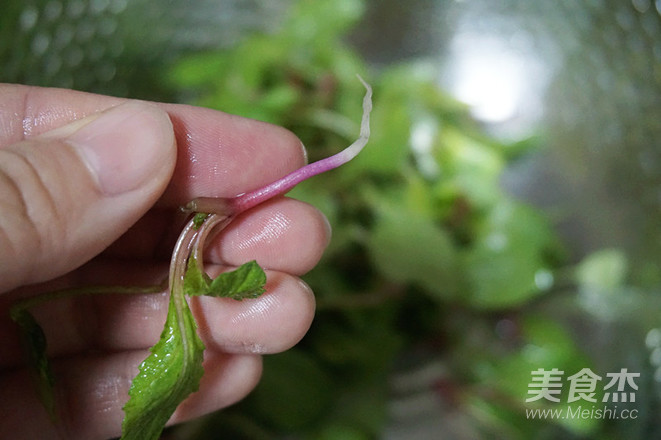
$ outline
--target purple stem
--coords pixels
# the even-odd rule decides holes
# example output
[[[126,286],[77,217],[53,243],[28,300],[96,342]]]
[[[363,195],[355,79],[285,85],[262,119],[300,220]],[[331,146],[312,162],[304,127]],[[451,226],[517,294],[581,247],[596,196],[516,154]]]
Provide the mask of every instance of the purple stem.
[[[232,198],[211,198],[203,197],[194,199],[186,206],[186,210],[196,212],[213,213],[225,215],[234,215],[251,208],[277,195],[284,194],[301,182],[316,175],[338,167],[354,158],[363,148],[367,143],[370,135],[369,118],[372,107],[371,99],[372,95],[371,87],[358,75],[359,79],[366,88],[366,93],[363,100],[363,112],[359,138],[347,148],[334,155],[302,167],[295,171],[272,183],[253,191],[241,194]]]

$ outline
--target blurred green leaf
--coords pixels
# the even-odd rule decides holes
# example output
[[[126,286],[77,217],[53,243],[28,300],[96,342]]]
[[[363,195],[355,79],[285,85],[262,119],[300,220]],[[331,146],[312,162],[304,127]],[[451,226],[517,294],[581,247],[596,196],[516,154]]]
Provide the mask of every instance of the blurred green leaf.
[[[496,203],[506,201],[499,184],[499,179],[505,164],[503,158],[492,148],[479,142],[454,128],[448,127],[444,129],[438,154],[441,170],[448,178],[446,185],[454,185],[473,204],[480,208],[488,208]]]
[[[584,258],[576,267],[575,274],[579,292],[578,302],[588,313],[601,319],[610,320],[621,318],[631,314],[640,316],[640,311],[637,305],[644,302],[650,303],[650,300],[644,300],[639,291],[630,287],[625,284],[628,275],[629,265],[625,253],[621,250],[611,248],[596,251]]]
[[[480,308],[496,308],[517,306],[542,292],[536,282],[536,276],[542,271],[548,271],[549,263],[546,259],[553,249],[555,244],[550,227],[546,220],[530,208],[520,204],[503,200],[491,210],[479,225],[475,233],[475,241],[466,252],[463,260],[471,289],[467,299],[473,305]]]
[[[30,312],[24,308],[15,308],[11,310],[11,319],[20,327],[21,333],[21,341],[23,348],[27,355],[28,366],[33,377],[40,400],[52,419],[56,418],[54,388],[55,380],[50,362],[47,357],[46,352],[47,344],[46,337],[41,327]]]
[[[622,286],[626,279],[628,266],[627,258],[621,250],[615,249],[604,249],[595,252],[587,256],[576,268],[576,275],[578,283],[586,287],[608,290]]]
[[[424,288],[438,299],[448,300],[456,295],[459,282],[457,268],[456,253],[451,240],[445,231],[429,219],[412,211],[389,208],[382,211],[378,217],[368,242],[369,254],[372,261],[383,277],[398,283],[412,283]]]
[[[368,440],[372,439],[372,436],[366,434],[355,428],[349,426],[339,425],[330,425],[325,427],[321,433],[316,433],[313,438],[317,440]]]

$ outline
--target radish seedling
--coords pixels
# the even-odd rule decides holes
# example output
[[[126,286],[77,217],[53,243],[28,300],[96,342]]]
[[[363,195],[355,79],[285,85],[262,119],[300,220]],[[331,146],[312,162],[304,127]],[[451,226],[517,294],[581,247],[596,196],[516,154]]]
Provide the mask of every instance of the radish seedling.
[[[369,117],[372,105],[370,86],[359,77],[366,89],[359,138],[340,153],[305,166],[262,188],[230,198],[195,198],[182,209],[193,214],[178,238],[172,255],[168,280],[170,295],[167,317],[160,339],[151,349],[151,355],[143,361],[129,391],[129,399],[124,408],[125,416],[122,426],[122,439],[150,440],[158,438],[164,426],[180,403],[190,394],[198,389],[203,372],[202,365],[204,346],[197,333],[197,326],[185,297],[203,295],[236,299],[255,298],[265,291],[266,275],[255,261],[244,264],[234,271],[223,273],[213,279],[205,273],[203,261],[203,251],[208,235],[225,227],[239,214],[275,196],[285,193],[301,182],[313,176],[335,168],[347,162],[357,155],[367,143],[369,136]],[[40,397],[50,414],[54,416],[53,377],[46,356],[45,334],[28,310],[32,305],[51,299],[82,294],[137,293],[161,292],[163,287],[157,286],[152,288],[100,287],[69,289],[50,293],[16,303],[11,310],[11,317],[21,328],[31,368],[36,372]]]

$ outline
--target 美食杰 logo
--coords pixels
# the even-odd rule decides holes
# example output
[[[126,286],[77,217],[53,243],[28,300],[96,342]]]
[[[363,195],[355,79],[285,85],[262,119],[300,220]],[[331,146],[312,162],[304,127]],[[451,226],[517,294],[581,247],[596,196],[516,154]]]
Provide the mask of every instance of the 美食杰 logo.
[[[636,381],[641,373],[629,372],[627,368],[601,376],[588,368],[584,368],[574,374],[565,377],[565,372],[556,368],[548,370],[540,368],[531,372],[531,380],[528,385],[528,396],[524,401],[529,402],[547,401],[558,403],[564,402],[568,404],[566,408],[536,408],[526,409],[526,418],[543,418],[566,419],[570,418],[625,419],[635,419],[638,415],[638,410],[634,408],[618,408],[617,404],[628,404],[636,402],[636,392],[638,388]]]

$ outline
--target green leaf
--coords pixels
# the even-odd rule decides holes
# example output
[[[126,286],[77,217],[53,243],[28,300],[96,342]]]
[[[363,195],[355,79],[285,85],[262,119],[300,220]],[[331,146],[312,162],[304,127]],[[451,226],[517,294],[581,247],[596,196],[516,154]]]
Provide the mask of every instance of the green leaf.
[[[266,275],[262,268],[254,260],[242,265],[234,271],[222,273],[210,283],[207,295],[218,297],[228,297],[237,300],[241,300],[247,298],[255,298],[261,295],[265,291]]]
[[[46,338],[42,329],[31,314],[24,308],[16,308],[11,310],[11,317],[13,321],[17,323],[21,330],[21,340],[35,382],[36,382],[39,398],[51,417],[55,419],[55,403],[53,390],[54,384],[54,376],[49,362],[46,355]]]
[[[151,350],[151,355],[141,364],[139,374],[134,378],[129,393],[130,399],[124,407],[125,416],[122,426],[122,440],[141,440],[158,439],[166,423],[180,403],[190,394],[198,389],[203,372],[202,364],[204,345],[197,334],[195,320],[183,296],[172,294],[165,326],[159,341]]]
[[[188,260],[186,272],[184,278],[184,286],[183,290],[185,295],[195,296],[206,295],[209,293],[209,287],[212,280],[205,272],[200,270],[197,260],[193,255]]]
[[[241,300],[247,298],[255,298],[261,295],[265,291],[266,275],[262,268],[254,260],[242,265],[233,271],[222,273],[213,280],[205,273],[199,269],[199,265],[195,257],[191,256],[188,261],[186,273],[184,280],[184,294],[192,296],[198,296],[205,295],[215,297],[221,297],[232,298],[236,300]]]

